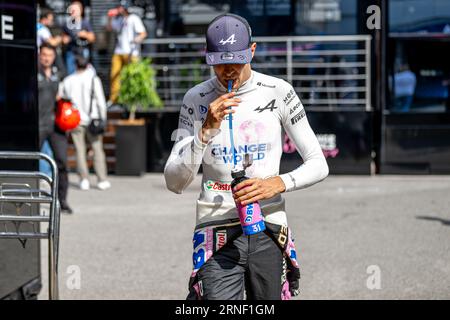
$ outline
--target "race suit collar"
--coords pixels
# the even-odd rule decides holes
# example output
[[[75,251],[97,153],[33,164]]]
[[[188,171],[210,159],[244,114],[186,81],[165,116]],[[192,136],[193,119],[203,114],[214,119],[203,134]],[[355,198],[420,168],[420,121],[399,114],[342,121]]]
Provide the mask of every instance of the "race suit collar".
[[[254,87],[253,85],[255,72],[251,69],[251,74],[248,80],[243,83],[237,90],[237,94],[241,94],[249,91],[255,88]],[[220,93],[223,93],[227,92],[227,88],[218,80],[217,75],[214,79],[214,84],[216,88]]]

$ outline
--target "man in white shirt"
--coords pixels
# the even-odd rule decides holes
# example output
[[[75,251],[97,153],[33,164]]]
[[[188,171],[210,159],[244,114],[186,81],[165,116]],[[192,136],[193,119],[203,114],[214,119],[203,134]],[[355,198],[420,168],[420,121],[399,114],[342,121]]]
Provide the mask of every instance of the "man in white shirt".
[[[107,29],[116,32],[117,36],[116,46],[113,54],[111,66],[110,96],[109,101],[116,104],[120,88],[120,73],[123,67],[127,64],[138,59],[140,55],[140,45],[147,36],[147,32],[143,23],[139,16],[129,13],[128,9],[130,5],[129,1],[122,0],[117,9],[110,10],[108,14],[109,19]]]
[[[60,97],[71,101],[75,107],[79,110],[81,119],[79,126],[71,132],[77,155],[77,160],[78,172],[80,176],[80,190],[86,190],[90,189],[89,174],[86,158],[86,148],[85,139],[91,144],[94,154],[94,167],[98,180],[97,187],[101,190],[109,189],[111,185],[107,178],[106,160],[102,142],[103,138],[103,134],[94,134],[89,131],[88,127],[92,119],[102,119],[106,121],[107,116],[106,109],[106,104],[101,81],[89,66],[88,59],[78,55],[76,59],[77,71],[65,78],[59,89],[59,93]]]

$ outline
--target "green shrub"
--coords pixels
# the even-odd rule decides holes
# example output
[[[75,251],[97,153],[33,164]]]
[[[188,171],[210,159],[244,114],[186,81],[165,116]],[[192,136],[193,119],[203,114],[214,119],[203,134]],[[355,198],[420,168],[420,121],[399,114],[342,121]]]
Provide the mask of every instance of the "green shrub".
[[[156,73],[155,69],[151,65],[151,58],[146,58],[144,59],[135,61],[125,66],[120,73],[120,82],[121,82],[118,100],[119,103],[124,104],[126,108],[130,111],[129,119],[133,120],[135,117],[135,113],[138,108],[145,111],[151,108],[160,108],[164,106],[156,90],[156,81],[155,77]]]

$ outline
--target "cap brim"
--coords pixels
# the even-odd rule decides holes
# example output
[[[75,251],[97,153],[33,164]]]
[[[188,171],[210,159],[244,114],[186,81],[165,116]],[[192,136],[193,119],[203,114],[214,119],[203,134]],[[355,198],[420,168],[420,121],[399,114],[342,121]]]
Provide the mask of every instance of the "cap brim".
[[[252,59],[252,55],[251,48],[240,51],[228,52],[206,52],[206,62],[208,65],[229,64],[245,64],[250,63]]]

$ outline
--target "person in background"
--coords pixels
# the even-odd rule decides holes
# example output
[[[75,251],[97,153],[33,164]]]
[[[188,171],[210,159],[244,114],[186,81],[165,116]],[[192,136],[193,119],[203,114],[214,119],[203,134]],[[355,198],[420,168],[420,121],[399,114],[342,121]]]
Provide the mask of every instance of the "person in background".
[[[74,213],[67,202],[68,183],[67,162],[67,155],[68,143],[66,133],[60,130],[55,124],[55,106],[57,98],[58,88],[61,78],[58,68],[54,64],[56,53],[55,48],[47,43],[43,43],[40,48],[39,56],[38,79],[38,95],[39,117],[39,145],[41,150],[45,140],[47,140],[51,146],[58,169],[58,174],[59,178],[58,185],[58,197],[62,212],[69,213]]]
[[[67,45],[66,52],[66,63],[67,73],[70,74],[74,73],[76,69],[75,56],[80,55],[87,59],[90,59],[90,45],[95,42],[95,35],[89,21],[82,18],[83,10],[83,6],[81,2],[75,1],[67,8],[70,16],[66,22],[66,24],[63,28],[63,43]]]
[[[44,43],[50,44],[52,46],[56,48],[62,43],[62,36],[53,36],[49,28],[53,26],[54,22],[54,16],[53,11],[48,8],[41,8],[39,15],[39,21],[37,24],[37,47],[39,52],[40,46]],[[54,156],[49,143],[46,139],[41,145],[41,152],[53,158]],[[49,164],[44,160],[40,160],[39,163],[40,171],[51,177],[51,169]],[[60,71],[64,71],[61,58],[57,51],[55,63]]]
[[[88,127],[92,119],[102,119],[106,121],[106,104],[103,90],[101,80],[88,69],[89,61],[84,57],[78,55],[75,59],[76,63],[76,72],[65,78],[60,87],[60,97],[71,100],[75,107],[79,110],[81,118],[80,125],[70,133],[76,149],[78,172],[80,176],[80,190],[86,190],[90,189],[89,174],[86,156],[86,140],[91,144],[94,154],[94,168],[98,179],[97,188],[104,191],[112,186],[107,179],[107,171],[105,154],[103,148],[103,134],[94,134],[89,131]]]
[[[37,47],[39,48],[43,43],[47,43],[54,47],[59,46],[62,42],[62,36],[52,36],[51,31],[50,33],[49,27],[52,27],[54,23],[54,14],[50,9],[46,8],[42,8],[40,11],[39,21],[37,24]]]
[[[46,7],[40,9],[39,17],[39,21],[37,24],[37,47],[39,52],[40,47],[44,42],[54,47],[56,51],[56,56],[54,64],[58,67],[60,74],[66,74],[66,70],[65,63],[63,62],[61,46],[63,42],[62,36],[58,35],[52,35],[50,29],[54,24],[54,15],[53,11]]]
[[[108,104],[113,104],[117,103],[118,95],[120,88],[120,73],[123,67],[132,61],[136,61],[140,55],[140,45],[147,36],[147,32],[143,23],[139,16],[129,13],[130,2],[122,0],[117,8],[113,9],[108,12],[108,21],[107,30],[116,32],[117,36],[117,39],[111,65],[111,79],[110,96]]]
[[[445,108],[446,112],[450,112],[450,75],[449,78],[442,81],[442,85],[446,87],[447,91],[447,97],[445,103]]]
[[[413,100],[416,84],[416,76],[410,69],[408,64],[402,64],[399,68],[398,72],[394,76],[394,88],[395,98],[394,111],[399,112],[409,112]]]

